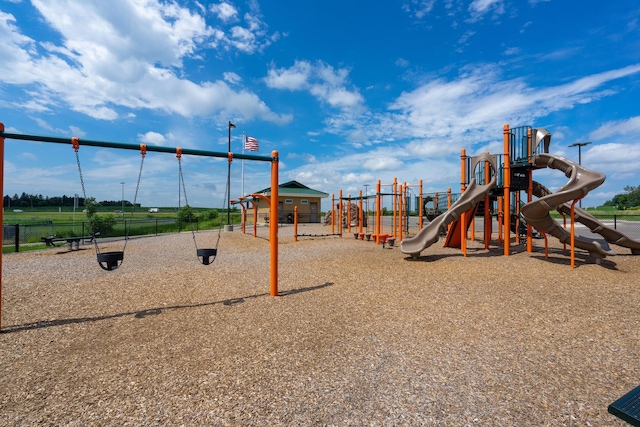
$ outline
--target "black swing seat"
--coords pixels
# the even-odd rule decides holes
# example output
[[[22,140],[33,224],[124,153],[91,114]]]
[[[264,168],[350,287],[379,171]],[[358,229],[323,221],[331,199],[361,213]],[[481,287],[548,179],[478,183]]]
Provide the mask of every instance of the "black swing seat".
[[[215,258],[217,254],[217,249],[213,248],[206,248],[204,249],[197,249],[197,255],[200,261],[203,265],[208,265],[215,260]]]
[[[114,251],[112,252],[105,252],[97,254],[97,260],[101,268],[108,271],[116,270],[122,263],[124,256],[124,252],[120,251]]]
[[[608,412],[633,426],[640,427],[640,386],[638,386],[608,406]]]

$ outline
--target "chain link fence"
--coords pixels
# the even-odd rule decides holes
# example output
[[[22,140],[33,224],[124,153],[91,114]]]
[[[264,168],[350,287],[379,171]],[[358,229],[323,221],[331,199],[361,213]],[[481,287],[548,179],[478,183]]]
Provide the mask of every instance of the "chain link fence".
[[[52,237],[90,237],[90,230],[89,223],[85,221],[79,222],[59,223],[51,221],[44,221],[39,223],[35,222],[24,224],[3,224],[3,246],[14,246],[16,253],[22,245],[34,245],[43,243],[43,238]],[[140,235],[156,235],[194,229],[197,232],[200,223],[195,218],[193,222],[181,223],[178,218],[145,218],[143,219],[126,219],[117,221],[111,232],[100,237],[116,237]]]

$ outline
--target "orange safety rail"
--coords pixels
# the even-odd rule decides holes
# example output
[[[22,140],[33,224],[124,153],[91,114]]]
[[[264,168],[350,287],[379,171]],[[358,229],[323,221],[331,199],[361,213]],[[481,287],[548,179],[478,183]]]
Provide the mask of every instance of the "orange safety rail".
[[[298,240],[297,235],[298,237],[298,207],[294,205],[294,242],[297,242]]]
[[[4,194],[4,151],[5,138],[0,136],[0,166],[3,170],[0,170],[0,193]],[[2,272],[2,260],[3,256],[0,254],[0,330],[1,326],[2,300],[2,280],[1,276]],[[0,209],[0,222],[3,223],[4,209]],[[5,128],[3,123],[0,122],[0,132],[4,132]]]
[[[527,135],[528,164],[533,164],[532,141],[532,130],[528,128]],[[533,227],[527,223],[527,252],[532,254],[533,250]],[[531,203],[533,200],[533,175],[532,171],[529,171],[528,183],[527,190],[527,203]]]
[[[358,220],[359,226],[359,234],[362,235],[363,233],[363,207],[362,190],[359,190],[359,216]]]
[[[339,211],[338,229],[338,233],[342,238],[343,230],[343,219],[342,221],[343,215],[343,207],[342,194],[342,190],[340,190],[339,193],[339,207],[338,211]]]
[[[380,205],[381,201],[381,182],[379,179],[376,186],[376,219],[375,236],[375,240],[376,244],[380,244],[379,236],[380,236],[382,230],[381,227],[381,209]]]

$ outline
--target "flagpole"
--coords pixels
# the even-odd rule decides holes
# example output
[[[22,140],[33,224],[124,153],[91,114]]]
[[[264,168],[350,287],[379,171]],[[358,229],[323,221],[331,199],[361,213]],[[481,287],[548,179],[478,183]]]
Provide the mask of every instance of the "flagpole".
[[[244,182],[244,159],[242,159],[242,183],[241,196],[245,197]],[[242,145],[242,153],[243,155],[245,151],[246,141],[246,136],[243,130]]]

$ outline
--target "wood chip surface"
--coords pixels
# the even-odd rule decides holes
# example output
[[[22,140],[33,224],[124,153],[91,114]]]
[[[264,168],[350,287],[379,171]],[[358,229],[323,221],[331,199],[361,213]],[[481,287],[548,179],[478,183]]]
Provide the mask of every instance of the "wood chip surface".
[[[514,245],[508,258],[494,240],[487,252],[480,241],[469,242],[467,258],[457,249],[443,248],[441,239],[414,261],[396,247],[387,249],[345,233],[343,237],[303,237],[295,244],[291,225],[279,229],[279,297],[269,297],[269,228],[261,227],[256,238],[239,230],[222,234],[217,259],[207,267],[198,262],[191,233],[130,239],[122,266],[111,273],[100,270],[91,244],[71,253],[64,248],[3,255],[2,328],[0,335],[0,426],[569,426],[626,426],[606,411],[608,405],[640,383],[640,256],[632,256],[628,249],[612,246],[620,255],[597,262],[578,249],[575,270],[558,242],[551,237],[549,258],[545,258],[542,240],[535,240],[532,254],[522,245]],[[218,232],[196,233],[198,248],[213,247]],[[330,227],[305,226],[298,233],[330,233]],[[123,241],[102,246],[101,251],[120,251]]]

